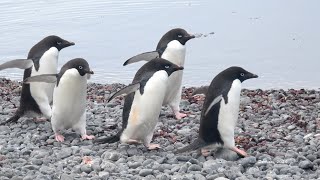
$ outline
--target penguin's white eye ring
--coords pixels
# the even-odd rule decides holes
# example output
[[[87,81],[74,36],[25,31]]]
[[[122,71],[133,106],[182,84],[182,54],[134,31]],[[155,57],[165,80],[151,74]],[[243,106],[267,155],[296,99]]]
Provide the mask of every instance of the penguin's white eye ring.
[[[180,34],[177,36],[180,38],[184,37]]]
[[[168,69],[169,67],[169,65],[166,65],[165,68]]]
[[[245,74],[244,73],[240,73],[240,76],[244,76]]]
[[[81,66],[79,66],[79,69],[83,69],[83,67]]]
[[[61,42],[57,42],[57,45],[61,45],[63,43]]]

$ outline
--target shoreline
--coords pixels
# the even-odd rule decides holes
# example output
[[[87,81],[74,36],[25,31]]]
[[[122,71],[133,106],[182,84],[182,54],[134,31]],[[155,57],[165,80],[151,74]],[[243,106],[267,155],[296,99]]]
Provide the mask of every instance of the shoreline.
[[[174,119],[171,110],[167,107],[162,108],[152,142],[161,144],[162,149],[149,151],[142,145],[128,145],[119,143],[107,144],[94,144],[90,141],[81,141],[79,135],[69,130],[64,131],[65,139],[64,143],[55,142],[50,122],[35,122],[29,118],[22,118],[16,123],[0,126],[0,179],[79,179],[83,178],[90,179],[184,179],[215,179],[220,177],[231,179],[303,179],[316,179],[320,177],[320,92],[316,90],[293,89],[287,90],[242,90],[241,101],[238,123],[235,132],[235,144],[249,153],[249,157],[239,159],[236,155],[223,149],[215,149],[209,157],[198,156],[198,152],[191,152],[180,154],[171,153],[176,149],[182,147],[193,141],[197,136],[202,105],[204,96],[190,96],[195,87],[183,88],[181,108],[189,116],[179,121]],[[122,97],[117,98],[109,103],[106,103],[106,99],[119,88],[125,84],[103,84],[89,83],[88,87],[87,116],[87,133],[97,137],[114,135],[121,126],[123,101]],[[0,78],[0,121],[10,117],[19,103],[20,94],[19,90],[20,82]]]

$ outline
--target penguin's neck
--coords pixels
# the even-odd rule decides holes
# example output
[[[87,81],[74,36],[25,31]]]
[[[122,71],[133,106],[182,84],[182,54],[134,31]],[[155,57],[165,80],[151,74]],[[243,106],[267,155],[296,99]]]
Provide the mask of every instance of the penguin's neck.
[[[167,60],[179,66],[184,66],[185,59],[186,49],[185,45],[182,45],[179,41],[175,40],[169,42],[166,48],[161,57],[162,58]]]
[[[46,51],[42,56],[39,61],[39,70],[36,72],[31,75],[49,74],[56,74],[57,72],[58,60],[59,52],[57,48],[56,47],[52,47]]]

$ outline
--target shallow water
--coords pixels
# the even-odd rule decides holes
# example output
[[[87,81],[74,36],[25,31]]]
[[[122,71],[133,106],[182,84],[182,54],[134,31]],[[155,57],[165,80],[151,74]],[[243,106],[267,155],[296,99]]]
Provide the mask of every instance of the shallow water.
[[[295,0],[281,1],[274,0],[256,1],[168,0],[152,0],[100,1],[96,0],[88,1],[64,1],[60,0],[52,1],[18,0],[14,1],[4,0],[0,2],[0,32],[1,36],[0,47],[0,63],[15,58],[21,58],[26,57],[29,50],[33,45],[47,35],[56,34],[68,40],[76,42],[75,46],[61,50],[59,64],[61,65],[74,57],[82,57],[88,60],[95,73],[91,81],[101,83],[129,83],[136,71],[143,63],[139,63],[122,67],[124,61],[132,56],[145,51],[154,50],[160,37],[167,31],[175,27],[181,27],[192,33],[205,33],[216,32],[213,35],[192,40],[187,43],[187,53],[184,76],[184,86],[196,86],[208,84],[217,73],[230,66],[237,65],[259,75],[260,79],[255,79],[244,83],[244,87],[269,89],[274,88],[318,88],[320,84],[319,78],[320,74],[318,70],[320,63],[320,28],[317,20],[320,14],[318,10],[320,1],[303,1]],[[12,70],[0,71],[0,77],[7,77],[21,81],[23,70]]]

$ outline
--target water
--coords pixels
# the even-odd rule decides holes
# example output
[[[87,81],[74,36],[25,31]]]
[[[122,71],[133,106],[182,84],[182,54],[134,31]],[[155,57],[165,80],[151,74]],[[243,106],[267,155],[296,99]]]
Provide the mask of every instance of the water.
[[[56,34],[68,40],[76,42],[75,46],[61,50],[59,62],[60,66],[70,59],[77,57],[82,57],[88,60],[95,73],[91,81],[101,83],[130,83],[135,72],[143,63],[134,64],[123,67],[123,62],[134,55],[146,51],[154,50],[161,36],[170,29],[177,27],[181,27],[192,33],[205,33],[216,32],[213,35],[192,40],[187,43],[187,53],[184,76],[184,86],[196,86],[208,84],[217,73],[230,66],[237,65],[259,75],[259,79],[255,79],[244,83],[244,87],[269,89],[274,88],[318,88],[320,84],[319,78],[320,56],[320,27],[318,22],[320,1],[315,0],[305,1],[294,0],[280,1],[276,0],[254,1],[180,0],[128,0],[124,1],[116,0],[103,1],[95,0],[88,1],[40,0],[1,0],[0,5],[0,32],[1,36],[0,47],[0,63],[16,58],[24,58],[33,45],[47,35]],[[12,79],[21,80],[23,72],[22,70],[11,69],[0,72],[0,77],[7,77]]]

